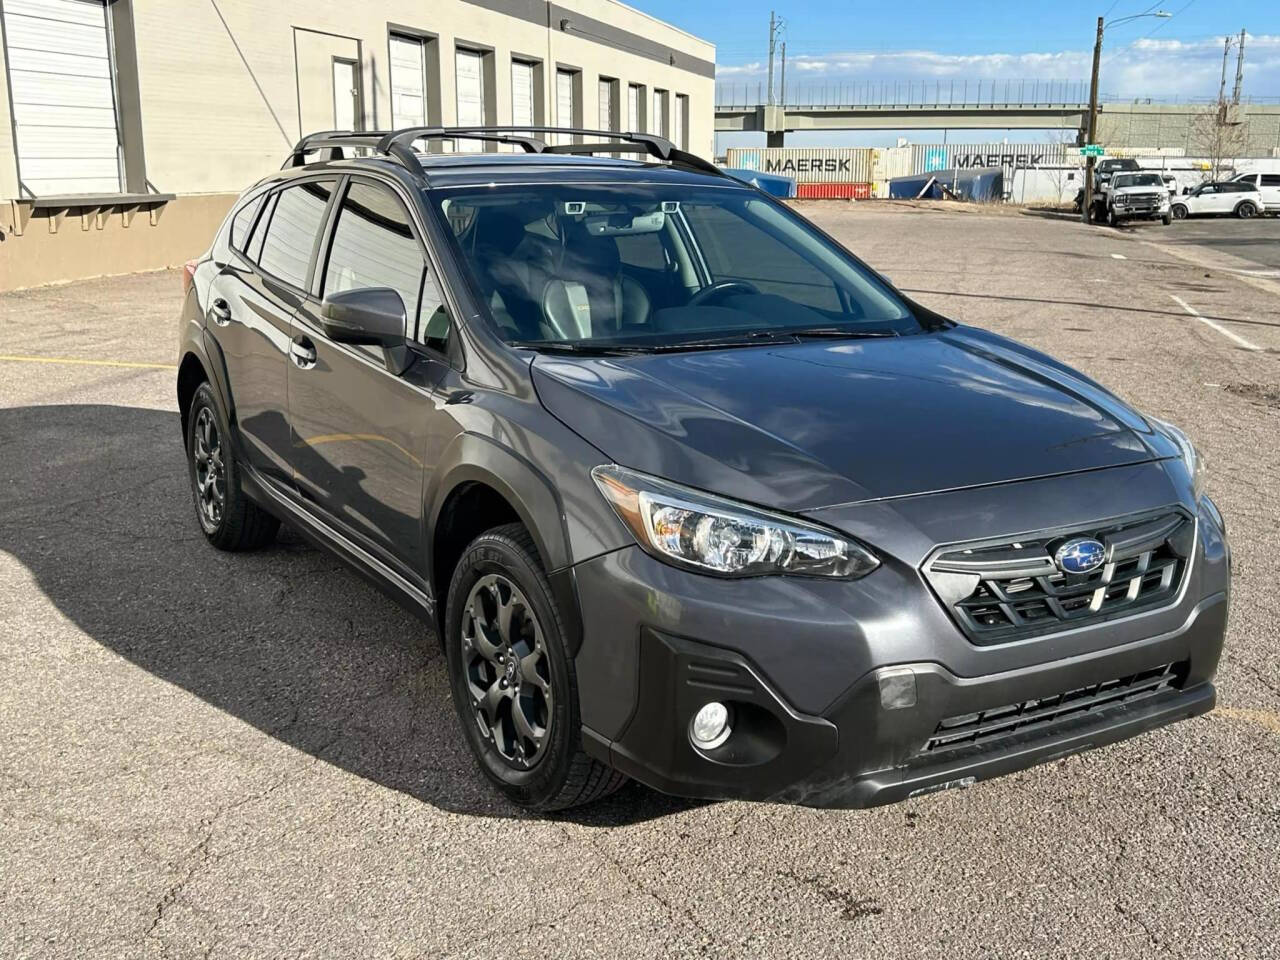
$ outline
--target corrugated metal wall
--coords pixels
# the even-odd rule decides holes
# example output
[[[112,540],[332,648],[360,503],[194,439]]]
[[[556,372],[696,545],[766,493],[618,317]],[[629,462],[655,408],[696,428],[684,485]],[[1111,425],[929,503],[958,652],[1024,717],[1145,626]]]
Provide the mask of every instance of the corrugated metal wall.
[[[912,160],[910,174],[953,168],[964,169],[1001,168],[1007,171],[1019,167],[1059,166],[1069,162],[1069,156],[1079,157],[1078,148],[1059,143],[1038,144],[1030,143],[1011,144],[1003,143],[982,144],[910,144]]]

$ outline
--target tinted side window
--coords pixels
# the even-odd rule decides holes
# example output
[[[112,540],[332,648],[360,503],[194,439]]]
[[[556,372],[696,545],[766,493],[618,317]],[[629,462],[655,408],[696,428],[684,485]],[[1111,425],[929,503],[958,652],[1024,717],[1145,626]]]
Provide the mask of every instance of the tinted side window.
[[[305,288],[312,252],[335,181],[313,181],[286,188],[280,192],[266,229],[258,263],[265,272],[298,288]]]
[[[246,256],[252,261],[257,263],[261,255],[265,234],[276,204],[279,194],[274,193],[267,197],[263,204],[263,210],[259,218],[245,249]]]
[[[396,193],[386,186],[354,179],[341,204],[328,258],[323,287],[323,296],[346,290],[374,287],[388,287],[400,293],[408,320],[406,335],[435,347],[441,347],[448,334],[448,326],[438,293],[411,225],[409,214]]]
[[[262,194],[238,209],[231,222],[230,240],[231,246],[235,249],[241,251],[245,250],[250,230],[254,223],[255,217],[262,203]]]
[[[1261,183],[1263,186],[1274,187],[1280,187],[1280,174],[1265,174],[1261,176]]]

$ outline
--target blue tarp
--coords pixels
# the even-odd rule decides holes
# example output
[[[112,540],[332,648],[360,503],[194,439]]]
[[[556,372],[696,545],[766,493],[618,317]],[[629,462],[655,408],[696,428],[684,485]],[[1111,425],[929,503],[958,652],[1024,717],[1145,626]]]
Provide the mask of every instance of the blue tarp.
[[[954,169],[940,170],[891,179],[889,183],[889,198],[911,198],[940,199],[949,198],[979,202],[996,202],[1003,199],[1003,172],[999,169]]]
[[[764,173],[746,168],[723,168],[725,173],[743,180],[774,196],[785,198],[792,198],[796,196],[796,182],[794,178],[781,175]]]

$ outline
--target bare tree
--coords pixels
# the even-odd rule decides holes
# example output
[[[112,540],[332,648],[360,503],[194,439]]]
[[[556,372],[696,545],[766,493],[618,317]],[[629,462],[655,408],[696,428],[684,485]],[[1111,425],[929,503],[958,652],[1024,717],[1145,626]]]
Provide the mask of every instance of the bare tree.
[[[1244,154],[1247,142],[1247,127],[1239,105],[1231,103],[1223,97],[1205,107],[1190,118],[1189,139],[1190,152],[1195,156],[1203,157],[1210,162],[1210,179],[1217,180],[1228,171],[1230,162]]]

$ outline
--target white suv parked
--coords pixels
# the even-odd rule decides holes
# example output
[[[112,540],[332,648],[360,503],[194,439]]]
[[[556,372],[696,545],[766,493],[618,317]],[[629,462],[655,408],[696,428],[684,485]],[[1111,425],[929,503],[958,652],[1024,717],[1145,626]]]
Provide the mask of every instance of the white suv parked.
[[[1232,178],[1232,182],[1246,183],[1259,188],[1265,208],[1266,213],[1280,213],[1280,173],[1243,173]]]
[[[1197,215],[1234,215],[1242,219],[1258,215],[1267,208],[1258,187],[1247,182],[1229,181],[1204,183],[1174,200],[1171,209],[1172,218],[1178,220]]]

